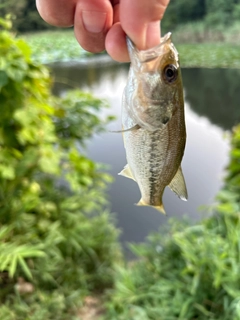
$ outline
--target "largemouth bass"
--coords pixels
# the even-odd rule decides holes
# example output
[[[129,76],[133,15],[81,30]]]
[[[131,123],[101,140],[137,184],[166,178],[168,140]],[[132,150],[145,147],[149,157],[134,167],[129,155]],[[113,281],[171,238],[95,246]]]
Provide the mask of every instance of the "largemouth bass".
[[[187,191],[181,167],[181,163],[185,148],[186,136],[184,113],[184,107],[183,88],[178,56],[177,51],[171,41],[171,32],[161,38],[161,43],[157,46],[151,49],[139,51],[134,45],[128,37],[127,44],[131,62],[127,84],[123,93],[122,110],[122,129],[125,148],[126,152],[127,164],[119,174],[137,181],[141,194],[141,198],[137,205],[152,206],[161,212],[165,213],[164,207],[162,201],[162,197],[165,187],[168,186],[183,200],[187,200]]]

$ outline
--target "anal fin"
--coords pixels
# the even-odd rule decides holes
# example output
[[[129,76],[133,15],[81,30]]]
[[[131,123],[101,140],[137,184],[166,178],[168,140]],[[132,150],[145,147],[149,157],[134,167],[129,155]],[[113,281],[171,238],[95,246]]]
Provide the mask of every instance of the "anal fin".
[[[170,183],[169,186],[172,191],[176,194],[177,194],[179,198],[185,201],[188,199],[187,189],[186,186],[184,178],[182,171],[181,166],[180,166],[174,177]]]
[[[130,168],[128,164],[124,167],[124,169],[117,175],[120,175],[134,180],[135,182],[135,178],[134,178]]]

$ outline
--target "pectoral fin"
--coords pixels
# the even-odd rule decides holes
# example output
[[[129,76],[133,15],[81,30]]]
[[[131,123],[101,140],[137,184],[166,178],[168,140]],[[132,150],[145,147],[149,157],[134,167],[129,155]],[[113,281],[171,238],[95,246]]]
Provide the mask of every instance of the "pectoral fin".
[[[127,129],[116,131],[110,131],[113,133],[122,133],[131,131],[138,130],[140,128],[142,128],[137,124],[132,127]]]
[[[124,169],[117,175],[121,175],[134,180],[135,182],[135,180],[132,173],[130,168],[128,164],[124,167]]]
[[[188,199],[188,196],[185,182],[181,167],[182,166],[180,166],[177,172],[172,180],[169,185],[170,189],[177,194],[179,198],[185,201]]]

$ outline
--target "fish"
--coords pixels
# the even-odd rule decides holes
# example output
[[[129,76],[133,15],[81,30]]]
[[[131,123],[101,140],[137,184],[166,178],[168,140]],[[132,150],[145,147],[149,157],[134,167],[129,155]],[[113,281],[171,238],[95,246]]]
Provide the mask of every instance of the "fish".
[[[184,102],[183,87],[178,53],[171,39],[171,34],[170,32],[161,38],[160,44],[152,48],[145,50],[138,50],[130,39],[126,37],[127,45],[131,63],[129,71],[127,83],[124,90],[122,101],[122,131],[125,150],[126,152],[127,164],[119,174],[123,176],[134,180],[138,184],[141,194],[141,198],[137,205],[144,206],[150,206],[165,214],[165,210],[162,200],[163,193],[167,185],[181,199],[186,201],[188,197],[186,185],[181,166],[183,156],[186,142],[186,134],[184,110]]]

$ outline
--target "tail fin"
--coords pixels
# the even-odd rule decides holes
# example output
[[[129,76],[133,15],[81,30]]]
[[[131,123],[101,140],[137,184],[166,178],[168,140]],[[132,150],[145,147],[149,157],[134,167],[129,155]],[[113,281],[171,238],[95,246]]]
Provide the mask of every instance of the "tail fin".
[[[142,206],[148,206],[152,207],[158,211],[164,214],[165,216],[166,214],[164,207],[162,203],[160,204],[161,205],[155,206],[148,204],[141,198],[140,201],[135,205]]]

